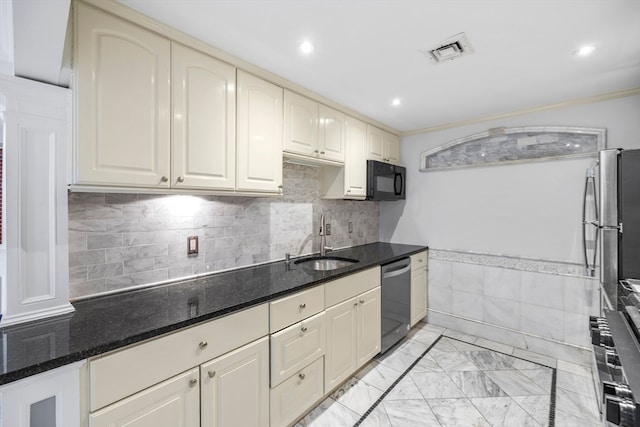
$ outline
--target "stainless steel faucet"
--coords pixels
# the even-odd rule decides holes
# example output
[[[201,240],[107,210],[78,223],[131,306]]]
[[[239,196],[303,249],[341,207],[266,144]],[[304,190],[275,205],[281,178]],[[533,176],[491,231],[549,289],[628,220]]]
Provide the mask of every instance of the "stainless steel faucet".
[[[326,251],[331,249],[332,251],[333,247],[326,246],[326,227],[325,218],[323,214],[321,216],[321,224],[319,233],[321,237],[320,248],[320,256],[324,257],[325,255],[326,257]]]

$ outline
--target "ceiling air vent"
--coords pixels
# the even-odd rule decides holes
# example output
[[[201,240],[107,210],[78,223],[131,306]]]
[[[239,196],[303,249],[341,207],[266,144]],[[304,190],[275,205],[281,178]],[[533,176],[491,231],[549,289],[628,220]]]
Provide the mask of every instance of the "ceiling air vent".
[[[437,64],[449,60],[453,60],[470,54],[474,52],[474,50],[469,41],[464,33],[460,33],[451,37],[435,48],[420,50],[424,55],[435,64]]]

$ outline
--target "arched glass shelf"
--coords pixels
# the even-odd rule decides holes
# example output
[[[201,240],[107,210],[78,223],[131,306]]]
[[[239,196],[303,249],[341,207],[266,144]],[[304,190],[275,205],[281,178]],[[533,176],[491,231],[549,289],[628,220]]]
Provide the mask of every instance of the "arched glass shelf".
[[[550,126],[532,127],[494,128],[487,131],[463,137],[422,153],[420,171],[425,172],[455,168],[489,166],[523,162],[540,161],[565,158],[595,156],[599,150],[606,148],[606,129],[600,128],[566,127]]]

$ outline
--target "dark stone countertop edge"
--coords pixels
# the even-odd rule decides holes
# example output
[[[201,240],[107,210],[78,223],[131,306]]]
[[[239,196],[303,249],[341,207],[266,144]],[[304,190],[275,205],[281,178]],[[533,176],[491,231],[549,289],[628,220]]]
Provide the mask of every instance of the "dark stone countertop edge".
[[[22,368],[0,374],[0,386],[23,379],[92,357],[119,349],[148,340],[221,317],[274,300],[299,291],[339,279],[368,269],[377,266],[381,266],[424,251],[429,249],[428,246],[397,244],[391,244],[397,246],[407,246],[406,252],[372,262],[355,264],[332,275],[315,280],[260,298],[249,300],[243,303],[212,312],[180,322],[174,323],[139,334],[130,336],[115,342],[90,348],[85,350],[75,352]],[[160,285],[158,286],[171,286],[189,280],[199,280],[195,279],[177,280],[173,282]],[[347,248],[335,252],[347,251],[357,247]],[[209,278],[221,273],[215,273],[204,277]],[[276,261],[268,264],[282,263],[284,261]],[[299,258],[293,258],[292,263]],[[104,296],[98,296],[94,298],[101,298]],[[252,268],[252,265],[245,268]]]

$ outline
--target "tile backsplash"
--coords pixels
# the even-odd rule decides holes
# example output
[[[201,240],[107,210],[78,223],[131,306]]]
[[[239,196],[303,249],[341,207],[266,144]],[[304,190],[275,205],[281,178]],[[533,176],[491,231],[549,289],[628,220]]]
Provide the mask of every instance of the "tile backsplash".
[[[223,196],[73,193],[69,197],[69,242],[70,296],[76,298],[174,279],[280,259],[288,252],[295,256],[319,251],[319,223],[321,213],[332,226],[332,234],[327,237],[327,244],[336,248],[371,243],[379,240],[378,228],[379,214],[378,202],[369,202],[320,199],[318,168],[284,163],[283,172],[283,196],[266,198]],[[199,254],[187,256],[187,236],[199,236]],[[348,233],[348,222],[353,222],[353,233]]]

